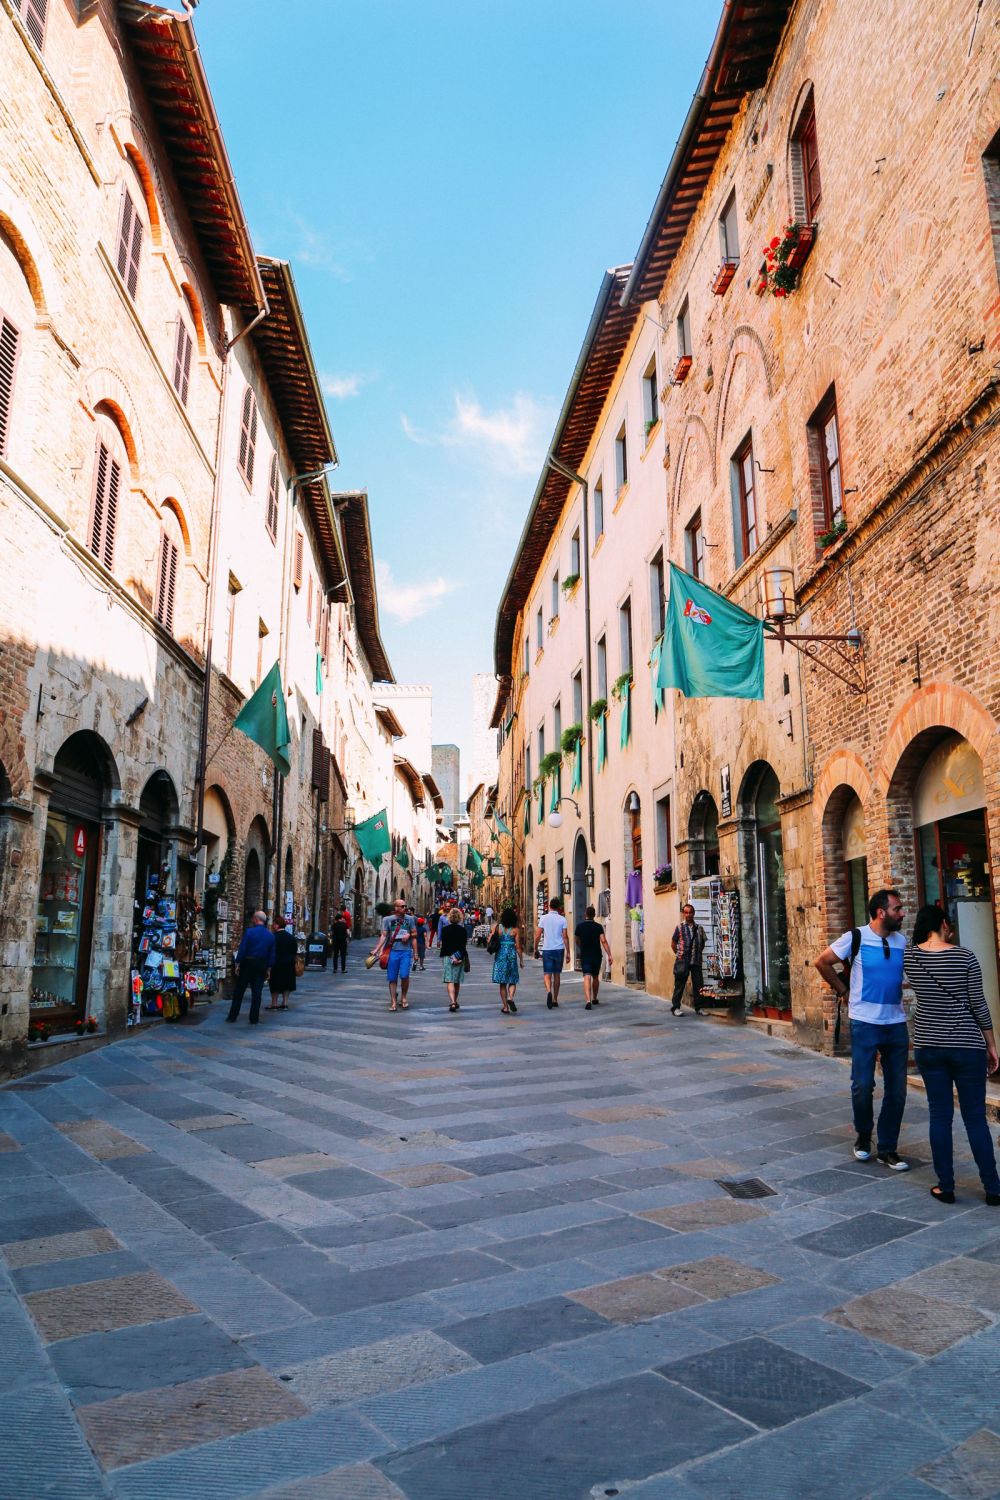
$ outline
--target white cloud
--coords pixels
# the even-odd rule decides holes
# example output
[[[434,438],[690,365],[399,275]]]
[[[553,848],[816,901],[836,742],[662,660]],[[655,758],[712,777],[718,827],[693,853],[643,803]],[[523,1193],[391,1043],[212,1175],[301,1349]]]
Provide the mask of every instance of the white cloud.
[[[442,576],[411,583],[400,583],[394,577],[389,563],[377,558],[375,566],[379,608],[380,612],[402,623],[408,623],[432,610],[455,586]]]
[[[288,209],[286,227],[289,223],[296,230],[290,257],[293,263],[327,271],[337,279],[346,282],[352,278],[348,268],[337,259],[326,235],[298,213]]]
[[[324,393],[333,399],[340,400],[348,399],[358,395],[363,387],[371,382],[373,377],[361,372],[347,372],[345,373],[329,373],[321,375],[321,383]]]
[[[419,430],[404,413],[400,419],[404,433],[413,442],[422,446],[475,448],[493,463],[520,473],[536,472],[543,460],[552,412],[528,393],[517,392],[508,406],[489,411],[473,396],[454,395],[454,413],[444,428],[436,433]]]

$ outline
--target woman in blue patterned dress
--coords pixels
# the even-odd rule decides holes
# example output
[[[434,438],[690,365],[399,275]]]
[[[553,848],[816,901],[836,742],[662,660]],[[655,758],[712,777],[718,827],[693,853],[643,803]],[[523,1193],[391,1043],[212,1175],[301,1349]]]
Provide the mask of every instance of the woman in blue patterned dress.
[[[503,910],[491,936],[491,943],[496,937],[500,943],[495,953],[491,981],[499,985],[502,1013],[507,1014],[518,1012],[514,998],[523,962],[522,936],[516,911],[509,907]]]

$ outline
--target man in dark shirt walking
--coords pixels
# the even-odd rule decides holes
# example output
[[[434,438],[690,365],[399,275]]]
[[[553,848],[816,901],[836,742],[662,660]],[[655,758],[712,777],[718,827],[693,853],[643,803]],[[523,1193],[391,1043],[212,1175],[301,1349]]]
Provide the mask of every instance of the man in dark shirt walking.
[[[258,1025],[263,987],[273,965],[275,957],[275,939],[267,927],[266,912],[256,911],[251,924],[245,930],[235,959],[234,972],[237,977],[229,1012],[226,1018],[227,1022],[235,1022],[238,1018],[248,984],[251,991],[249,1024]]]
[[[576,926],[575,935],[579,950],[585,1000],[585,1010],[600,1003],[598,999],[602,961],[602,951],[607,957],[610,966],[612,957],[603,926],[597,921],[595,907],[586,908],[585,920]]]

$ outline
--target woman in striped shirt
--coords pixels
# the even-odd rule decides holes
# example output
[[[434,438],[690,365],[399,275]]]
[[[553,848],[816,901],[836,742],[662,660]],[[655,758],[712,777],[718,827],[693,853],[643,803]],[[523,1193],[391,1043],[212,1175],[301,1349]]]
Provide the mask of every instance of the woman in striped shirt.
[[[1000,1180],[985,1111],[987,1073],[997,1070],[998,1056],[978,958],[967,948],[952,945],[953,931],[942,908],[926,905],[917,914],[912,943],[904,955],[904,974],[917,1002],[911,1017],[914,1056],[927,1090],[930,1144],[938,1184],[930,1189],[932,1196],[945,1203],[955,1202],[952,1129],[954,1107],[953,1091],[957,1090],[962,1118],[989,1205],[1000,1206]]]

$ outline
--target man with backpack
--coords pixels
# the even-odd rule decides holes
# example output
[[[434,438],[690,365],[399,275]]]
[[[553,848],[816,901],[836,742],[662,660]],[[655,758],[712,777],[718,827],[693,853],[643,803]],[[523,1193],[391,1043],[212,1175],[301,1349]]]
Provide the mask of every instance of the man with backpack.
[[[897,1145],[906,1099],[909,1035],[902,1003],[904,939],[902,932],[903,909],[899,891],[881,888],[869,901],[870,924],[844,933],[815,959],[815,967],[840,1000],[848,995],[852,1056],[851,1092],[856,1139],[853,1154],[858,1161],[871,1160],[876,1060],[882,1061],[883,1099],[877,1126],[877,1160],[893,1171],[907,1171],[910,1165],[897,1155]],[[835,963],[849,963],[849,985],[834,967]]]

